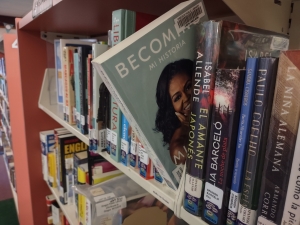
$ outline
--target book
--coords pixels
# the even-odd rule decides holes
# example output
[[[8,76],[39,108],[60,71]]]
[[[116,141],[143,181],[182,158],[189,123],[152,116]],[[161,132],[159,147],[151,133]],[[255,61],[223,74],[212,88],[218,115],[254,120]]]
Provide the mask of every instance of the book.
[[[138,156],[137,158],[138,153],[137,149],[136,136],[135,132],[131,129],[131,141],[130,145],[129,160],[129,164],[132,168],[136,168],[137,166],[137,160]]]
[[[75,104],[76,108],[75,112],[76,116],[76,126],[79,130],[80,128],[80,111],[81,107],[80,102],[80,91],[79,74],[79,69],[80,71],[79,63],[78,52],[76,48],[74,51],[73,60],[74,58],[74,77],[75,95]]]
[[[114,170],[109,172],[98,173],[94,175],[93,176],[92,181],[93,179],[93,185],[98,184],[115,177],[118,176],[122,175],[123,174],[122,171],[118,170]]]
[[[55,62],[55,68],[57,91],[57,100],[58,104],[63,104],[63,86],[62,79],[63,81],[62,70],[62,66],[61,61],[62,63],[61,56],[60,45],[60,41],[61,40],[58,39],[54,40],[54,44]]]
[[[88,106],[87,121],[88,130],[89,138],[89,150],[92,151],[93,151],[94,146],[92,145],[94,144],[93,137],[93,121],[92,123],[93,117],[93,74],[91,62],[92,60],[92,54],[88,54],[88,56],[86,60],[87,66],[87,102]]]
[[[98,120],[98,111],[103,110],[104,104],[102,108],[103,109],[100,109],[101,105],[100,104],[100,97],[102,93],[101,92],[100,88],[103,83],[98,73],[94,67],[93,68],[93,117],[92,121],[93,127],[93,150],[96,151],[105,149],[106,132],[106,128],[107,124],[103,122],[102,118]],[[103,53],[107,50],[108,50],[109,46],[103,42],[99,42],[101,43],[94,43],[92,46],[92,58],[94,59]]]
[[[300,116],[300,103],[298,97],[300,94],[300,74],[299,70],[300,66],[300,51],[287,51],[280,54],[274,96],[269,129],[268,138],[266,149],[264,167],[262,175],[262,182],[260,190],[259,204],[257,212],[258,214],[258,222],[267,220],[275,224],[280,224],[282,218],[285,202],[286,194],[289,183],[290,172],[292,165],[291,163],[293,159],[298,129],[298,124]]]
[[[120,9],[112,12],[112,46],[115,46],[141,28],[156,18],[157,16],[141,13],[124,9]],[[121,130],[122,124],[122,112],[114,98],[112,96],[111,101],[111,123],[110,130],[111,128],[110,153],[111,157],[116,161],[119,162],[121,158],[121,138],[122,134]]]
[[[152,160],[150,159],[148,154],[147,152],[141,143],[139,143],[139,166],[139,170],[141,177],[142,177],[147,180],[152,179],[154,176],[154,168]]]
[[[77,181],[81,181],[82,178],[80,177],[79,179],[79,175],[80,173],[78,168],[83,164],[87,164],[88,160],[87,155],[87,151],[82,151],[84,152],[74,153],[73,158],[73,163],[74,163],[73,167],[74,185],[77,185],[81,183]],[[75,212],[78,217],[78,195],[77,193],[73,193],[73,201],[75,205]]]
[[[91,50],[92,52],[92,46],[85,45],[81,45],[83,46],[77,47],[78,59],[78,64],[79,68],[78,69],[79,73],[79,77],[80,97],[79,95],[80,103],[80,130],[82,134],[88,134],[88,112],[87,91],[87,65],[86,60]]]
[[[170,99],[170,96],[163,84],[158,84],[169,75],[169,69],[176,67],[175,61],[188,62],[187,64],[192,64],[195,46],[195,26],[198,22],[207,20],[207,16],[202,1],[189,1],[180,4],[164,14],[160,17],[133,34],[92,61],[99,73],[103,81],[118,104],[136,134],[140,139],[148,154],[156,168],[169,186],[176,191],[180,180],[176,173],[183,167],[184,161],[177,165],[175,160],[179,153],[169,150],[169,139],[164,139],[162,130],[156,129],[155,120],[170,122],[170,130],[169,134],[164,134],[170,137],[175,129],[179,128],[180,122],[176,115]],[[165,113],[168,119],[161,118],[157,120],[156,116],[159,110]],[[170,113],[166,114],[165,109],[159,108],[168,106],[162,104],[169,101]],[[166,100],[160,99],[156,100],[156,96],[166,98]],[[185,150],[183,148],[181,154],[186,155]],[[159,78],[163,70],[165,71],[162,76],[163,78]],[[185,75],[184,77],[189,79],[189,76]],[[165,94],[160,92],[165,90]],[[176,121],[174,125],[172,119]],[[167,127],[167,124],[161,127]]]
[[[54,151],[55,143],[54,132],[53,130],[50,130],[46,131],[42,131],[38,134],[40,134],[40,139],[42,154],[41,152],[42,164],[42,169],[43,177],[46,182],[48,181],[48,156],[47,156],[49,152],[53,152]]]
[[[122,116],[122,126],[121,149],[121,163],[126,166],[129,164],[129,158],[131,142],[131,129],[130,125],[128,121],[124,115],[123,113]]]
[[[281,225],[290,224],[297,224],[300,220],[300,215],[299,211],[300,205],[300,195],[299,191],[300,187],[300,165],[300,133],[299,131],[300,123],[298,123],[298,131],[293,160],[290,162],[292,163],[288,186],[285,203],[282,216]]]
[[[69,199],[70,194],[67,191],[70,177],[68,177],[72,175],[73,167],[72,168],[73,162],[71,159],[73,159],[73,154],[78,152],[87,151],[88,147],[86,144],[72,134],[68,134],[64,135],[60,135],[59,138],[59,154],[60,164],[59,168],[60,180],[60,187],[59,191],[60,195],[59,197],[62,204],[67,204]]]
[[[271,113],[273,98],[275,84],[277,72],[278,58],[259,58],[257,79],[256,83],[253,109],[251,126],[249,135],[249,139],[243,177],[242,193],[239,206],[238,217],[238,223],[249,224],[255,224],[256,220],[259,197],[259,193],[261,185],[261,179],[264,161],[268,132]]]
[[[210,134],[210,139],[208,145],[206,172],[203,209],[203,220],[209,224],[224,224],[226,220],[228,208],[229,197],[229,193],[231,185],[233,165],[235,152],[238,127],[244,80],[245,76],[245,70],[240,70],[218,69],[216,73],[215,85]],[[195,115],[191,113],[191,122],[195,119]]]
[[[53,152],[49,152],[51,153],[48,153],[47,157],[48,165],[48,182],[49,186],[55,188],[53,187],[57,187],[56,170],[56,160],[55,156]]]
[[[64,74],[63,72],[64,86],[64,103],[65,107],[64,118],[65,121],[72,125],[76,123],[76,122],[73,115],[74,114],[75,100],[74,78],[74,53],[75,47],[70,47],[68,46],[63,48],[63,68]]]
[[[207,144],[209,139],[211,114],[215,74],[216,68],[225,69],[245,68],[247,58],[252,57],[269,56],[278,57],[281,50],[286,50],[288,47],[288,39],[286,35],[281,34],[252,27],[241,24],[220,20],[222,21],[210,21],[202,23],[197,26],[196,36],[196,45],[194,69],[195,73],[193,77],[193,89],[191,99],[191,112],[196,116],[197,120],[189,126],[188,133],[188,143],[186,147],[187,151],[187,161],[186,180],[192,183],[197,183],[198,190],[203,190],[203,181],[205,178],[206,161],[208,145]],[[194,199],[195,204],[185,204],[184,207],[187,211],[197,216],[201,215],[202,203],[201,197],[203,193],[194,196],[190,194],[190,190],[186,190],[185,197],[187,203],[189,202],[189,199]],[[198,140],[196,133],[202,127],[200,134],[201,138]]]
[[[257,75],[257,70],[258,58],[247,58],[246,67],[246,72],[244,82],[243,94],[241,108],[239,124],[238,133],[237,131],[238,136],[237,140],[235,153],[234,166],[231,185],[230,195],[228,207],[227,222],[229,224],[236,224],[236,221],[241,193],[245,160],[246,153],[249,136],[248,135],[250,130],[252,115],[253,101],[255,90],[256,81]]]

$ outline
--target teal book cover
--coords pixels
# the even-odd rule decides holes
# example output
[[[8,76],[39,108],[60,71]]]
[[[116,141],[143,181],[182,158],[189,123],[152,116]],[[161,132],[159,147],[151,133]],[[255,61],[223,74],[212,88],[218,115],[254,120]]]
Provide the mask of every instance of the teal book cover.
[[[200,22],[208,20],[203,1],[191,0],[180,4],[136,32],[97,58],[92,62],[98,71],[101,77],[140,140],[152,160],[154,165],[169,187],[176,190],[180,181],[182,168],[186,158],[186,151],[184,147],[187,133],[187,126],[189,117],[192,86],[193,62],[195,49],[195,25]]]

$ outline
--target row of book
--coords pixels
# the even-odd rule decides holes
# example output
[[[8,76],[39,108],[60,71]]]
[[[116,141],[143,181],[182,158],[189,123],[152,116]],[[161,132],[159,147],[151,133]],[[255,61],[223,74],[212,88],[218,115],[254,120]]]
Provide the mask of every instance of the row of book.
[[[196,0],[182,3],[92,61],[100,76],[147,152],[157,170],[171,188],[177,189],[181,177],[178,172],[186,161],[184,208],[191,213],[202,217],[208,224],[249,224],[284,223],[289,220],[294,220],[298,215],[293,210],[298,209],[297,196],[297,163],[294,154],[299,119],[299,107],[297,101],[297,91],[299,75],[298,65],[299,51],[287,51],[289,42],[286,35],[226,21],[208,21],[203,1]]]
[[[1,144],[0,148],[2,149],[3,153],[3,158],[8,171],[9,181],[11,182],[12,186],[14,189],[14,191],[17,191],[16,179],[15,172],[14,159],[13,152],[7,140],[2,136],[6,135],[2,132],[1,133]]]
[[[64,214],[56,200],[54,195],[47,195],[46,197],[47,215],[47,224],[50,225],[70,225],[69,221],[68,220]]]

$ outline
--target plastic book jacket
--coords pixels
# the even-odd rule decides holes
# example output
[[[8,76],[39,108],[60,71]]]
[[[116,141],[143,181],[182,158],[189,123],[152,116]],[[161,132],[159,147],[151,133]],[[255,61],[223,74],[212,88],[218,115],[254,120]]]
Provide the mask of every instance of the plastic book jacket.
[[[186,132],[182,129],[188,120],[190,109],[191,85],[195,47],[195,24],[208,20],[203,2],[198,0],[184,2],[175,7],[103,54],[97,58],[93,62],[101,77],[114,98],[118,101],[119,106],[144,146],[158,171],[171,188],[176,189],[181,178],[182,172],[182,167],[185,162],[186,152],[183,147],[185,138],[182,134]]]

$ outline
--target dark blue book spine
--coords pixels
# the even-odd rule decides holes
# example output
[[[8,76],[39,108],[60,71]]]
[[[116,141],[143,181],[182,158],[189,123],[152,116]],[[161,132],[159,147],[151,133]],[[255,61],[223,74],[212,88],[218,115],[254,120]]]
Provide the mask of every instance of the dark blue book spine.
[[[227,220],[227,224],[236,224],[237,215],[238,211],[238,207],[240,199],[242,186],[243,172],[246,154],[247,152],[247,146],[249,138],[249,133],[251,124],[253,104],[257,74],[258,58],[248,58],[246,66],[246,76],[244,81],[244,85],[242,101],[240,118],[238,132],[238,136],[236,146],[236,152],[234,162],[234,167],[233,171],[231,188],[230,197],[228,208]]]
[[[245,167],[243,175],[242,193],[239,206],[237,223],[243,225],[247,224],[248,225],[256,224],[258,204],[261,184],[262,174],[268,134],[271,113],[273,98],[275,84],[277,72],[278,59],[272,58],[259,58],[258,70],[253,107],[250,132],[245,163]]]

